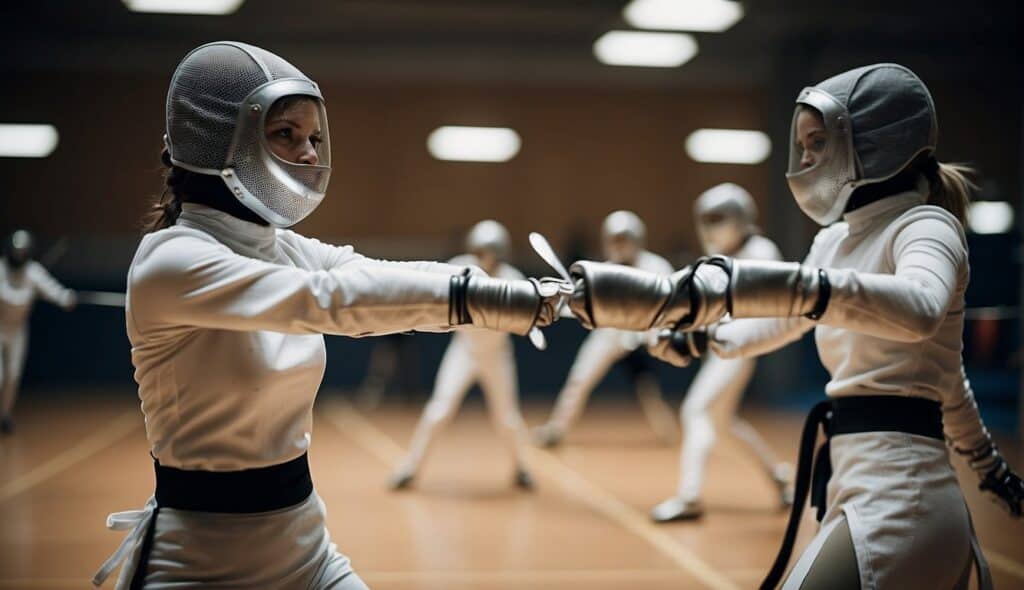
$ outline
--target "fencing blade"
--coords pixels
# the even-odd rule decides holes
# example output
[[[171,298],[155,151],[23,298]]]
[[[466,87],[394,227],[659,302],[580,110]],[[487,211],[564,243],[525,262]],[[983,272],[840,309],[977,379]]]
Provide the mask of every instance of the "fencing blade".
[[[92,305],[123,308],[126,304],[126,294],[119,292],[95,291],[76,291],[77,304]]]
[[[531,232],[529,235],[529,242],[537,254],[550,266],[558,273],[560,277],[571,284],[572,283],[570,275],[562,263],[546,238],[541,234],[537,232]]]

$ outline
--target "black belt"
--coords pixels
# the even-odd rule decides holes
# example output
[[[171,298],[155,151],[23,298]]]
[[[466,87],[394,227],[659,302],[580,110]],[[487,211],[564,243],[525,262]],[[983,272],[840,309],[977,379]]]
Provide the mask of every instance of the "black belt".
[[[832,473],[830,457],[830,440],[832,436],[865,432],[896,431],[944,440],[941,405],[937,402],[922,398],[899,396],[855,396],[836,398],[818,403],[810,411],[804,425],[801,438],[793,504],[783,541],[772,567],[761,585],[761,590],[773,590],[779,583],[791,556],[808,493],[810,492],[811,505],[817,509],[816,520],[821,521],[825,514],[827,499],[827,485]],[[819,424],[827,440],[815,450]]]
[[[306,453],[286,463],[260,468],[222,472],[184,470],[163,466],[155,461],[156,481],[155,499],[159,507],[191,511],[227,513],[258,513],[292,506],[304,500],[314,491]]]
[[[284,508],[298,504],[310,496],[313,490],[307,454],[303,453],[300,457],[284,463],[261,468],[221,472],[185,470],[160,465],[154,458],[156,485],[155,498],[157,504],[144,540],[138,564],[131,585],[132,590],[142,587],[150,553],[157,515],[161,508],[167,508],[190,511],[240,514],[265,512]]]

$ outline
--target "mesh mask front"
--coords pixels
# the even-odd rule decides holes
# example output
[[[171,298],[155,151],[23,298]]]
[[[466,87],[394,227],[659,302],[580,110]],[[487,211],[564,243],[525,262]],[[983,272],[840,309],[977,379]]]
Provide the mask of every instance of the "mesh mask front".
[[[293,225],[311,213],[323,199],[329,181],[331,166],[330,145],[323,99],[318,86],[288,62],[263,49],[237,42],[214,42],[195,49],[182,60],[172,78],[166,104],[167,122],[165,142],[173,164],[194,172],[220,176],[238,201],[278,228]],[[289,96],[305,96],[315,101],[321,142],[316,145],[317,164],[303,164],[286,161],[274,154],[265,137],[266,116],[276,101]]]
[[[787,180],[798,204],[805,213],[822,226],[840,219],[855,188],[884,181],[899,173],[920,154],[933,152],[936,146],[938,129],[933,101],[927,87],[911,70],[896,64],[876,64],[847,71],[803,90],[798,97],[791,130],[790,153]],[[826,136],[825,145],[812,165],[805,168],[803,138],[799,137],[798,125],[801,109],[811,109],[821,116]]]

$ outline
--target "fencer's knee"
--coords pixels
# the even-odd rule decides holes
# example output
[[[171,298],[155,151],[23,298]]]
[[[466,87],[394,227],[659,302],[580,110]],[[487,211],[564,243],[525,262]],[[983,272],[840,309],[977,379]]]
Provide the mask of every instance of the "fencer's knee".
[[[702,404],[693,402],[688,398],[683,404],[680,411],[680,418],[683,423],[691,423],[705,419],[708,417],[707,408]]]
[[[587,378],[584,376],[572,375],[570,374],[565,383],[562,389],[562,395],[578,392],[584,388],[587,382]]]
[[[446,404],[438,404],[430,403],[426,409],[424,415],[427,422],[434,425],[438,425],[448,422],[454,415],[454,408],[450,407]]]

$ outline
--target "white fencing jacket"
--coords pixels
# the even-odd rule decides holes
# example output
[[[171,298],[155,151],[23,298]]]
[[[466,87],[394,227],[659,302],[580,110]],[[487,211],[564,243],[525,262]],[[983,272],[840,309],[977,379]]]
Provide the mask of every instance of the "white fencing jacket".
[[[386,262],[362,257],[349,246],[335,247],[294,233],[243,221],[212,208],[186,203],[176,225],[144,236],[129,270],[126,312],[132,358],[152,454],[162,465],[189,470],[239,470],[283,463],[304,453],[310,444],[313,403],[325,369],[324,333],[357,336],[418,329],[447,330],[450,276],[463,268],[432,262]]]

